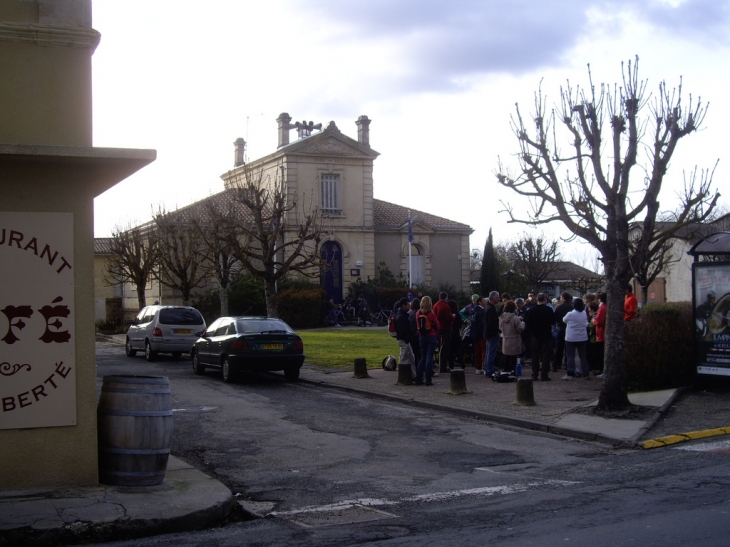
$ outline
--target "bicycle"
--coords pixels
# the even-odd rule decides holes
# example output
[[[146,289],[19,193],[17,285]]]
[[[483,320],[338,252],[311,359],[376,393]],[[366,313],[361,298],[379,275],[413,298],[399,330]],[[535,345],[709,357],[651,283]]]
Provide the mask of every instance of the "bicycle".
[[[382,310],[372,315],[371,321],[374,325],[379,326],[384,326],[388,325],[391,316],[391,312]]]
[[[338,310],[336,315],[336,324],[341,326],[342,325],[351,321],[345,317],[344,313],[340,310]],[[324,324],[330,326],[334,326],[335,322],[333,322],[331,313],[327,313],[324,319]]]

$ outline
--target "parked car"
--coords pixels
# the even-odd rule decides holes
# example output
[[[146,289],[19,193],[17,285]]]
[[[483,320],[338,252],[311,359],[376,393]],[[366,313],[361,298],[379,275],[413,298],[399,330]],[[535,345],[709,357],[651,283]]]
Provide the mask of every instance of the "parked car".
[[[205,322],[199,311],[195,308],[183,306],[175,306],[153,305],[143,309],[129,326],[126,339],[126,354],[131,357],[135,356],[138,351],[144,351],[146,360],[152,361],[156,358],[158,353],[170,353],[174,358],[178,358],[184,353],[189,353],[192,346],[197,338],[196,333],[206,328]]]
[[[205,331],[201,333],[191,352],[193,370],[195,374],[202,375],[207,367],[221,368],[224,382],[232,382],[239,372],[256,372],[283,371],[287,381],[295,381],[299,379],[300,369],[305,359],[302,340],[287,323],[277,318],[265,317],[222,317],[213,322]]]

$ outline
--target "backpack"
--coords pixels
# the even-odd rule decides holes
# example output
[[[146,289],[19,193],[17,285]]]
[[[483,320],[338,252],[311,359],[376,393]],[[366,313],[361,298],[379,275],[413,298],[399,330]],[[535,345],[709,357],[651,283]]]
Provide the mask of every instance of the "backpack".
[[[396,337],[397,335],[395,319],[395,315],[393,313],[389,319],[388,331],[391,337]]]
[[[428,336],[432,328],[432,324],[427,315],[422,314],[417,317],[419,332],[422,336]]]
[[[382,368],[387,371],[393,371],[397,370],[397,362],[395,356],[389,355],[383,359],[382,364]]]
[[[496,382],[501,383],[507,383],[512,382],[517,380],[516,376],[515,376],[510,372],[504,371],[500,371],[502,372],[497,371],[491,375],[491,379]]]

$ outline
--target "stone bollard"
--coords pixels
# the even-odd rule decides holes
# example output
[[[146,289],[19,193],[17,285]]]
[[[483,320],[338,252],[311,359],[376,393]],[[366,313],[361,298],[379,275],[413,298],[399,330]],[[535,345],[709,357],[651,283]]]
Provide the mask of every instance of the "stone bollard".
[[[536,405],[534,398],[533,387],[533,379],[521,378],[517,380],[516,389],[516,399],[513,405],[528,406],[532,406]]]
[[[398,377],[396,385],[413,385],[414,379],[412,368],[410,364],[399,364],[398,369]]]
[[[358,379],[369,378],[367,370],[366,358],[360,357],[359,358],[355,358],[354,363],[354,373],[353,377]]]
[[[450,389],[447,394],[455,395],[468,394],[473,393],[466,390],[465,369],[456,369],[451,371],[450,376]]]

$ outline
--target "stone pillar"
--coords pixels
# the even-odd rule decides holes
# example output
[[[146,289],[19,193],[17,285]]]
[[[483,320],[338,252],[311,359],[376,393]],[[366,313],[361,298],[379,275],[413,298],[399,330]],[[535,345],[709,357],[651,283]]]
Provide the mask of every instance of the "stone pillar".
[[[358,142],[366,146],[370,147],[369,134],[369,126],[371,121],[366,115],[362,115],[357,119],[356,124],[358,128]]]

